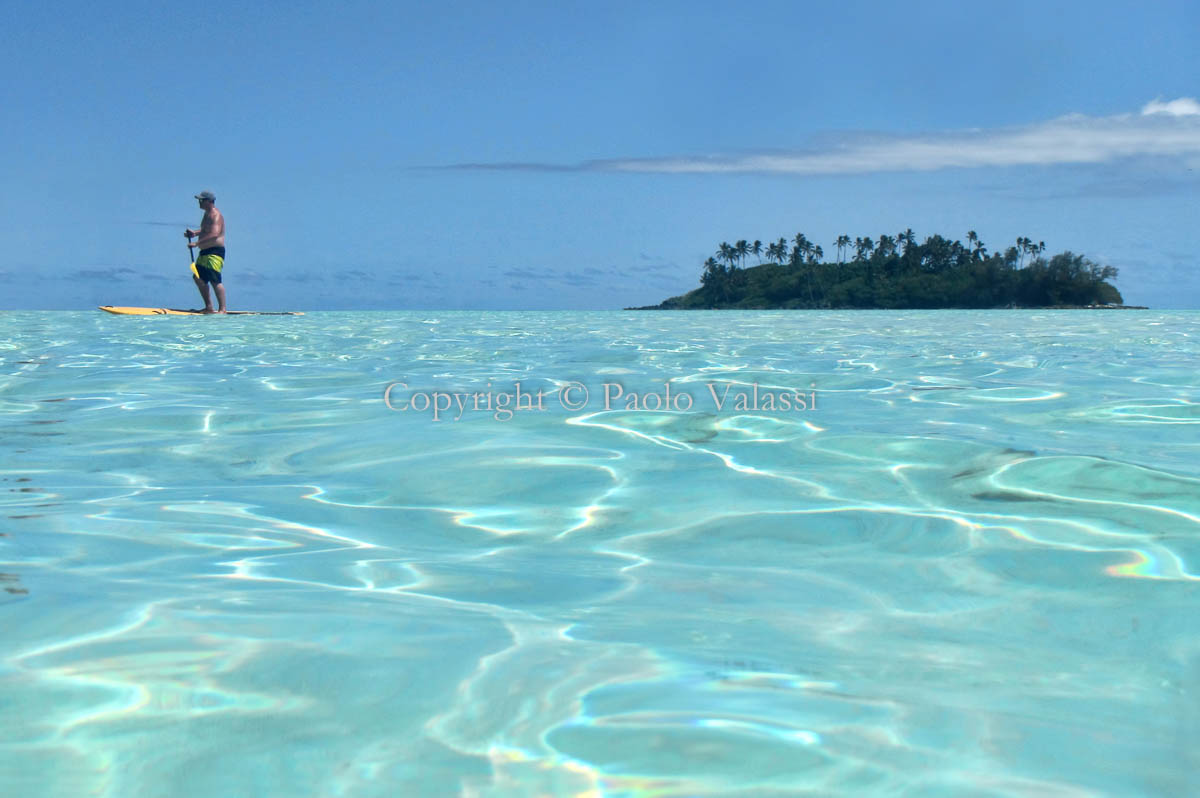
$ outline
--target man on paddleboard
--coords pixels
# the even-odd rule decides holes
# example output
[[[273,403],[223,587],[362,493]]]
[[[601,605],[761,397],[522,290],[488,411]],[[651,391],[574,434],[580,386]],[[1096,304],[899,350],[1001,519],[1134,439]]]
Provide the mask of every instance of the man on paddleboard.
[[[225,255],[225,226],[223,216],[215,204],[215,195],[210,191],[203,191],[194,196],[205,213],[199,230],[186,229],[185,236],[190,240],[192,236],[199,236],[196,245],[201,249],[195,263],[196,274],[194,280],[205,303],[204,313],[226,313],[226,296],[221,274]],[[217,296],[218,310],[213,309],[209,286],[210,282]]]

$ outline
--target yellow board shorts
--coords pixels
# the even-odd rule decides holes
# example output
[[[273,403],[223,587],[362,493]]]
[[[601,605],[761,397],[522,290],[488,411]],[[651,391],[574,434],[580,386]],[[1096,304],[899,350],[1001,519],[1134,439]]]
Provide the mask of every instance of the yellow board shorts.
[[[224,260],[221,256],[213,254],[202,254],[196,259],[195,264],[198,278],[205,282],[216,284],[221,284],[221,274]]]

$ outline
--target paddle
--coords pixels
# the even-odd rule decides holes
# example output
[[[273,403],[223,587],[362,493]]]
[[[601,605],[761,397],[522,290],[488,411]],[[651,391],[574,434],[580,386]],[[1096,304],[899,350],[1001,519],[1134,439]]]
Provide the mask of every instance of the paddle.
[[[191,240],[191,232],[186,233],[188,242],[189,255],[191,259],[191,263],[190,268],[191,272],[195,278],[199,279],[199,274],[195,262],[195,257],[193,251],[193,244]]]

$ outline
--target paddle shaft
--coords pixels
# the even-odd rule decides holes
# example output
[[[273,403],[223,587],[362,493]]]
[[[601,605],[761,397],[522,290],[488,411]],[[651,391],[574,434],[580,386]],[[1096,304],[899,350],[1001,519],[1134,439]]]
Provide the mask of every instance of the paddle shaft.
[[[192,236],[188,232],[187,237],[189,254],[191,262],[190,267],[191,272],[198,280],[199,275],[195,265],[196,258],[193,249],[194,245],[192,242]]]

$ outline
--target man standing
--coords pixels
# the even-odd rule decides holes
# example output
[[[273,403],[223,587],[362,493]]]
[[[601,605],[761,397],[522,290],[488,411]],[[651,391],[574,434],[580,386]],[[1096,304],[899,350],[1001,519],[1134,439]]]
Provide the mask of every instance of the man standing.
[[[225,256],[225,225],[223,216],[215,205],[215,195],[210,191],[203,191],[195,196],[204,214],[199,230],[186,229],[185,235],[190,242],[192,236],[199,236],[196,244],[201,250],[195,262],[196,273],[194,280],[205,303],[204,313],[226,313],[226,296],[221,274]],[[218,301],[218,309],[214,311],[209,288],[211,282]]]

